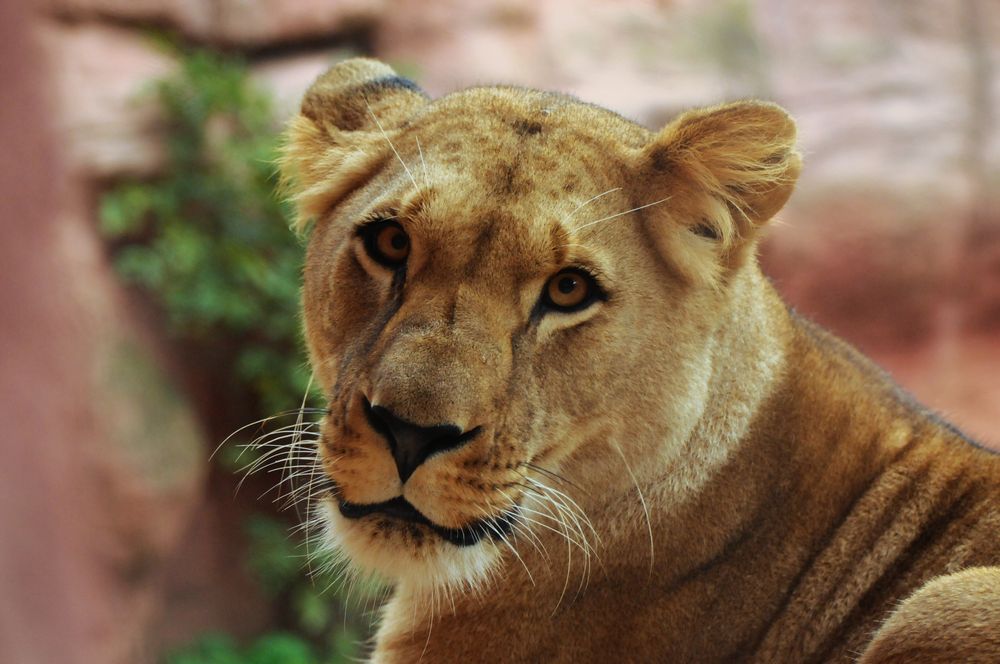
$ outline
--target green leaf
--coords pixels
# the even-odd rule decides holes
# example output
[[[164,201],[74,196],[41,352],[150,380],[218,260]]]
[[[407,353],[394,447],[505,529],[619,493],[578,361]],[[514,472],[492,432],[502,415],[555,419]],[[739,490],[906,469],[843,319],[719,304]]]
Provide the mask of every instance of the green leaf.
[[[360,637],[355,632],[349,629],[338,631],[334,636],[330,656],[330,664],[348,664],[358,661]]]
[[[304,585],[297,590],[294,600],[295,609],[299,623],[306,632],[313,634],[319,634],[324,630],[328,628],[328,624],[331,620],[332,614],[329,597],[322,597],[316,589],[309,585]]]
[[[305,641],[297,637],[286,634],[274,634],[263,637],[255,643],[248,653],[247,664],[310,664],[319,663],[310,645]]]
[[[251,420],[299,407],[309,383],[298,316],[300,279],[304,252],[302,240],[289,230],[290,204],[275,195],[278,128],[270,98],[252,84],[242,59],[204,49],[190,49],[180,39],[162,35],[150,38],[181,61],[178,71],[149,88],[163,110],[167,162],[160,176],[150,181],[122,181],[108,190],[99,203],[100,228],[112,240],[113,264],[123,280],[141,289],[159,307],[173,337],[217,362],[211,369],[225,372],[226,396],[220,403],[248,403],[259,410]],[[245,524],[248,547],[246,565],[275,603],[288,634],[266,633],[247,647],[224,635],[207,634],[167,658],[168,664],[301,664],[349,661],[356,653],[355,642],[368,633],[369,625],[346,611],[336,592],[319,592],[333,585],[330,574],[320,574],[314,582],[305,575],[302,537],[290,537],[288,524],[272,517],[254,516]],[[232,471],[261,456],[230,443],[216,456],[221,467]],[[347,624],[349,636],[334,636],[331,625]],[[316,385],[309,402],[321,403]],[[322,653],[310,645],[322,642],[327,646]]]
[[[207,634],[191,645],[166,657],[166,664],[245,664],[246,661],[240,652],[235,643],[229,636],[220,634]]]
[[[264,588],[274,595],[286,591],[301,578],[301,552],[297,550],[296,545],[288,537],[287,527],[282,523],[272,518],[261,516],[256,516],[249,519],[245,525],[245,530],[250,543],[250,554],[248,561],[250,568],[261,581]]]

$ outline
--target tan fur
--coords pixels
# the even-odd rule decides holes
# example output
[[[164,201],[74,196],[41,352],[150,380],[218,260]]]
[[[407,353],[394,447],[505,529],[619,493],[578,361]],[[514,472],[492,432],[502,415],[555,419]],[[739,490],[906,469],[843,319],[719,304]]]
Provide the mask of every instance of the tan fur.
[[[335,67],[313,86],[289,129],[283,165],[303,230],[312,222],[303,293],[304,320],[312,367],[331,404],[319,452],[335,488],[323,506],[332,539],[358,569],[375,571],[396,583],[371,659],[378,662],[582,661],[849,661],[865,652],[865,663],[904,661],[908,653],[976,653],[977,661],[999,661],[1000,460],[919,406],[855,350],[787,310],[756,265],[755,248],[760,229],[787,201],[800,168],[793,121],[777,105],[743,102],[687,113],[656,134],[601,109],[559,95],[513,88],[473,88],[432,102],[375,60],[352,60]],[[462,446],[430,457],[402,484],[387,445],[364,416],[364,398],[423,426],[448,423],[481,433]],[[429,527],[378,515],[347,519],[336,501],[373,505],[399,496],[442,528],[463,528],[518,508],[514,532],[461,547],[444,540]],[[609,298],[575,313],[543,312],[536,306],[546,280],[566,266],[586,266],[603,282]],[[394,275],[368,257],[354,228],[372,217],[395,219],[411,238],[405,272]],[[976,565],[979,571],[941,577]]]

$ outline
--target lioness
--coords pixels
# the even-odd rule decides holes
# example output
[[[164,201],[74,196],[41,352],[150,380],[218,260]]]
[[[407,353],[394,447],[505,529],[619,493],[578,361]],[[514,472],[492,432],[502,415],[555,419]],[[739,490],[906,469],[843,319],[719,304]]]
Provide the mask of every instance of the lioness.
[[[433,101],[383,63],[358,58],[336,65],[310,88],[288,130],[282,168],[292,185],[301,226],[312,222],[304,279],[304,322],[312,366],[329,402],[318,451],[330,483],[323,507],[331,541],[358,567],[394,580],[371,659],[376,662],[698,662],[939,661],[1000,662],[1000,459],[916,403],[853,348],[788,310],[759,269],[754,253],[762,227],[787,202],[800,168],[793,120],[773,103],[741,102],[685,113],[655,134],[606,110],[557,94],[507,87],[472,88]]]

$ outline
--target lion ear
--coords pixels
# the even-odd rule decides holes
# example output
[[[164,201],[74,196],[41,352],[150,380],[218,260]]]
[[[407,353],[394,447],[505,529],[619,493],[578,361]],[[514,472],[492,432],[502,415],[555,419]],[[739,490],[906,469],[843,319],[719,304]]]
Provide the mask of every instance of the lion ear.
[[[688,234],[712,242],[716,254],[731,262],[747,252],[741,250],[751,244],[759,229],[782,208],[791,194],[801,167],[801,158],[795,147],[796,129],[793,119],[780,107],[766,102],[744,101],[684,113],[661,130],[640,154],[637,183],[643,190],[640,195],[651,200],[670,198],[669,209]]]
[[[400,76],[388,65],[372,59],[354,58],[338,63],[318,78],[304,94],[299,114],[291,120],[285,132],[279,164],[285,189],[291,192],[298,211],[296,226],[300,230],[312,219],[328,210],[369,175],[390,148],[390,142],[401,126],[429,101],[427,95],[413,82]]]
[[[379,61],[365,58],[352,58],[335,65],[315,81],[305,94],[301,106],[301,115],[320,126],[343,132],[378,130],[379,125],[386,130],[398,127],[428,100],[427,96],[414,82],[400,76],[389,66]]]

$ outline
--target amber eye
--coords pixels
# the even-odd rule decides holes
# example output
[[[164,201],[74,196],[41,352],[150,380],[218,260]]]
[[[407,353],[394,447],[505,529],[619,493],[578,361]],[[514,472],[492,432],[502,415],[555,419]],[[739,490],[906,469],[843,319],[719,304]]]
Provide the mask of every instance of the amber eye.
[[[558,273],[547,281],[544,291],[544,299],[546,304],[553,309],[564,311],[574,311],[584,308],[593,302],[599,293],[599,289],[590,275],[579,269],[567,269]]]
[[[376,261],[389,267],[399,267],[405,262],[409,255],[410,249],[410,241],[408,236],[400,225],[392,221],[379,221],[365,225],[361,231],[366,251]]]

